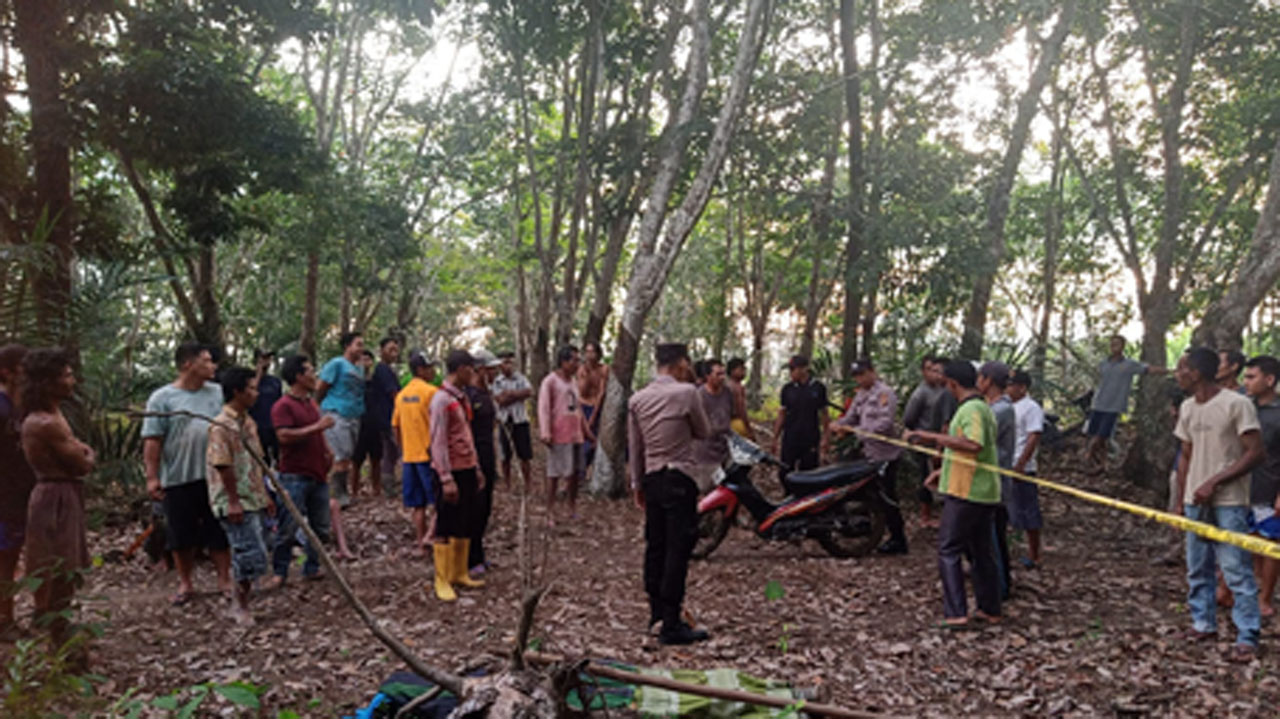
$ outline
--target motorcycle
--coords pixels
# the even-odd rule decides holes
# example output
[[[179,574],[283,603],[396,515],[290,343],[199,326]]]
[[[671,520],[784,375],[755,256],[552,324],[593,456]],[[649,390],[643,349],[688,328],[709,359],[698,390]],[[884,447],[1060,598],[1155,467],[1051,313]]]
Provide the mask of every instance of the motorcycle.
[[[749,472],[759,463],[779,467],[781,462],[755,444],[733,433],[729,437],[730,458],[714,473],[716,487],[700,500],[698,507],[698,532],[693,554],[696,559],[706,558],[720,545],[737,516],[740,506],[746,509],[756,534],[766,540],[791,540],[814,539],[832,556],[844,558],[868,555],[880,544],[885,528],[884,500],[878,482],[887,464],[862,460],[838,463],[813,470],[790,472],[783,483],[787,496],[779,505],[769,501],[752,482]]]

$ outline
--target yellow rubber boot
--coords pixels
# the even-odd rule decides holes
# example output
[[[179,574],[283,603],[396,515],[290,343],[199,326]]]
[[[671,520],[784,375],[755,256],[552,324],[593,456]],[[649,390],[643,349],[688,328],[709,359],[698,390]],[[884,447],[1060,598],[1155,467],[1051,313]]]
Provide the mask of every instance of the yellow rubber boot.
[[[450,540],[453,554],[453,563],[454,573],[451,578],[453,582],[464,588],[480,588],[486,584],[483,580],[474,579],[469,575],[468,566],[470,539],[454,538]]]
[[[451,544],[434,543],[433,550],[434,568],[435,572],[434,581],[434,591],[439,600],[449,602],[456,601],[457,595],[451,583],[451,579],[453,575],[453,558],[452,554],[453,548]]]

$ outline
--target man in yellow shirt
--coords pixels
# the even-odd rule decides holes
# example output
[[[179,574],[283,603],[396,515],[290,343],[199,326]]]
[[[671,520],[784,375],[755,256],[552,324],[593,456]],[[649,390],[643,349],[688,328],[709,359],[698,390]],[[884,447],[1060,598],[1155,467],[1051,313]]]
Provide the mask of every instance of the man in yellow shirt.
[[[433,475],[430,463],[430,430],[429,407],[433,396],[438,388],[429,382],[435,374],[435,363],[416,351],[410,354],[409,363],[412,379],[396,396],[392,418],[392,425],[397,446],[402,458],[402,498],[404,506],[411,509],[416,537],[416,552],[421,556],[426,556],[428,539],[426,508],[434,504]]]

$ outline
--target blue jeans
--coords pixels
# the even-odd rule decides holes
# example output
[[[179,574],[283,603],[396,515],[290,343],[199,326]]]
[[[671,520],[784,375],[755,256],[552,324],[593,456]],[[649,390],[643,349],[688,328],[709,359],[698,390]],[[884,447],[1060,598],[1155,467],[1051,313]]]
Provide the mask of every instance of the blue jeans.
[[[329,490],[328,484],[303,475],[293,474],[280,474],[280,483],[321,541],[328,541],[330,526]],[[298,543],[296,537],[298,528],[292,516],[285,508],[281,507],[276,545],[273,552],[273,571],[278,577],[287,578],[294,545]],[[319,570],[318,557],[313,547],[304,544],[306,559],[303,568],[303,576],[315,576]]]
[[[1259,641],[1260,617],[1256,584],[1252,567],[1252,554],[1233,545],[1216,543],[1187,531],[1186,536],[1186,555],[1189,590],[1188,601],[1195,631],[1216,633],[1216,578],[1215,567],[1220,567],[1225,581],[1233,596],[1232,619],[1237,629],[1237,643],[1257,646]],[[1226,530],[1247,534],[1249,508],[1245,506],[1212,507],[1187,505],[1184,514],[1190,519],[1201,521]]]

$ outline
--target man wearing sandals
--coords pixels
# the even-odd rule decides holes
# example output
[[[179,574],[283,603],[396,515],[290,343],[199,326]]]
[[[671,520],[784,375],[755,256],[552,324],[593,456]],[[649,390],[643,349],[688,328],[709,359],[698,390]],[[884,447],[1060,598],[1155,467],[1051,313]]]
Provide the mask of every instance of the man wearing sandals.
[[[1179,386],[1191,396],[1183,401],[1174,434],[1181,442],[1181,460],[1178,467],[1178,510],[1189,518],[1239,533],[1248,533],[1250,470],[1264,459],[1260,428],[1254,403],[1239,393],[1223,390],[1216,380],[1219,362],[1218,354],[1209,348],[1194,348],[1182,357],[1175,372]],[[1214,640],[1217,634],[1215,589],[1215,565],[1220,569],[1233,597],[1232,618],[1238,634],[1230,659],[1247,663],[1256,657],[1260,628],[1257,588],[1248,551],[1230,544],[1216,543],[1188,531],[1185,539],[1189,590],[1188,601],[1193,624],[1186,637],[1192,641]]]
[[[214,562],[219,590],[229,595],[232,590],[230,571],[231,558],[228,541],[209,504],[206,458],[209,423],[185,413],[214,418],[223,408],[222,388],[212,381],[216,367],[208,349],[193,342],[177,346],[174,357],[178,375],[176,381],[153,392],[145,406],[149,414],[141,428],[147,488],[152,499],[162,502],[167,526],[168,549],[173,552],[179,578],[179,589],[171,600],[174,605],[185,604],[192,596],[196,548],[204,547]]]

